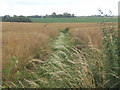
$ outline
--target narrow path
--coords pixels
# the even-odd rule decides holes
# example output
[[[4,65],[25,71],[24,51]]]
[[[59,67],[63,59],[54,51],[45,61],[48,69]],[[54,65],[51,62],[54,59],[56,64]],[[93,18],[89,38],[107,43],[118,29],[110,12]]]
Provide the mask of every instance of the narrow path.
[[[19,85],[18,82],[16,83],[17,87],[21,87],[42,88],[78,88],[85,87],[83,88],[91,87],[95,87],[95,84],[93,83],[94,79],[89,68],[87,61],[84,57],[84,54],[83,54],[76,49],[78,48],[73,48],[74,44],[73,46],[71,42],[70,43],[71,37],[68,29],[65,29],[61,31],[59,36],[51,43],[51,48],[52,50],[51,55],[48,59],[43,62],[43,64],[34,65],[34,69],[32,70],[25,71],[23,72],[21,78],[20,76],[20,81]],[[22,86],[21,84],[22,82]],[[24,85],[25,83],[25,87]]]
[[[54,55],[61,57],[59,56],[63,56],[62,52],[67,51],[65,50],[71,47],[70,38],[70,36],[68,32],[62,32],[61,30],[60,35],[52,44],[52,48],[53,54],[56,54]],[[65,53],[66,55],[66,52]]]
[[[91,78],[91,74],[88,78],[86,75],[88,75],[88,65],[85,59],[81,58],[84,57],[84,56],[75,49],[71,46],[73,46],[71,42],[70,43],[71,38],[69,32],[70,31],[66,29],[62,31],[61,30],[59,37],[55,40],[52,43],[52,56],[46,61],[44,66],[43,67],[44,70],[42,71],[46,70],[46,71],[43,78],[43,76],[41,77],[48,81],[44,82],[46,83],[43,82],[45,86],[43,87],[48,87],[48,88],[52,87],[57,88],[64,87],[62,88],[77,87],[83,87],[81,86],[87,87],[91,85],[93,87],[95,87],[93,83],[92,84],[93,78],[92,76]],[[83,81],[84,80],[86,81]]]
[[[64,60],[69,60],[71,52],[69,52],[69,50],[72,46],[72,44],[70,42],[70,35],[68,31],[67,30],[66,28],[64,31],[63,29],[60,33],[59,37],[57,37],[57,39],[53,41],[51,45],[52,49],[52,56],[46,61],[49,61],[45,63],[49,64],[48,63],[59,65],[63,63],[64,62],[66,61]]]

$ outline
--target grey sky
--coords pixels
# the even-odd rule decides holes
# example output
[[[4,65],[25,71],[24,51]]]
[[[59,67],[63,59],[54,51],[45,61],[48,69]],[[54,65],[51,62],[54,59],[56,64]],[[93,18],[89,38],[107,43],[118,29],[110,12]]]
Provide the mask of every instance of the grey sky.
[[[98,8],[99,8],[104,11],[103,12],[107,14],[110,13],[107,11],[111,10],[113,13],[113,15],[117,15],[118,13],[118,1],[120,0],[1,0],[0,3],[1,8],[0,9],[0,16],[5,15],[40,15],[51,14],[52,12],[56,12],[58,14],[66,12],[72,13],[78,16],[87,15],[93,15],[98,14]]]

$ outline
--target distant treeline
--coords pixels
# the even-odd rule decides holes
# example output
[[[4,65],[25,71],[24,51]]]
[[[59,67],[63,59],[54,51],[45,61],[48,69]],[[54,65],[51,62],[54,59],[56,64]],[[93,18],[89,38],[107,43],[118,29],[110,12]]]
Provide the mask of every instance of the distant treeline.
[[[33,18],[68,18],[79,17],[112,17],[108,15],[106,13],[104,16],[100,15],[96,15],[86,16],[75,16],[75,14],[71,14],[66,12],[62,14],[57,14],[54,12],[50,15],[47,14],[43,16],[41,15],[36,15],[28,16],[26,17]],[[117,17],[116,16],[112,16],[113,17]]]
[[[73,14],[67,13],[68,12],[61,14],[56,14],[54,11],[51,15],[47,15],[47,14],[44,16],[39,15],[27,16],[18,16],[16,15],[12,16],[8,15],[2,16],[2,22],[32,22],[31,18],[66,18],[77,17]]]
[[[54,11],[51,15],[47,15],[47,14],[44,16],[35,15],[33,16],[28,16],[26,17],[35,18],[66,18],[77,17],[73,14],[67,13],[68,12],[61,14],[56,14]]]
[[[75,14],[71,14],[66,12],[62,14],[57,14],[54,12],[50,15],[47,14],[43,16],[42,15],[38,15],[26,16],[21,16],[23,15],[19,16],[16,15],[12,16],[8,15],[2,16],[2,22],[34,22],[30,19],[33,18],[69,18],[82,17],[112,17],[107,15],[104,16],[98,15],[84,16],[75,16]]]
[[[21,16],[17,16],[15,15],[12,17],[8,15],[6,15],[2,17],[2,22],[32,22],[32,21],[29,17]]]

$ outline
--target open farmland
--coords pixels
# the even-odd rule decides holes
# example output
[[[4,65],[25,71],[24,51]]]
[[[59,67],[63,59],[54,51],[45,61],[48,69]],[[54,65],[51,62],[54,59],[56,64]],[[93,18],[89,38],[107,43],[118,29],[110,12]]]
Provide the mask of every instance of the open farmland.
[[[48,23],[8,23],[3,22],[3,31],[2,29],[3,37],[3,46],[2,44],[3,52],[3,57],[2,61],[3,65],[3,81],[4,87],[17,87],[21,88],[25,87],[38,88],[64,88],[77,87],[77,88],[81,87],[86,88],[90,87],[94,88],[99,87],[105,87],[104,84],[106,81],[105,77],[107,76],[105,70],[102,68],[104,68],[103,61],[102,62],[104,55],[102,49],[102,42],[103,38],[102,36],[102,32],[100,29],[100,24],[94,22],[92,23],[88,23],[89,21],[86,23],[49,23],[51,21],[48,21]],[[113,23],[114,26],[117,31],[117,23]],[[39,21],[34,21],[37,22],[41,22]]]
[[[83,40],[87,42],[89,41],[87,36],[90,36],[92,39],[92,43],[93,41],[94,45],[98,45],[99,44],[101,39],[98,24],[94,23],[87,23],[89,24],[84,23],[78,24],[80,23],[73,23],[75,24],[67,23],[56,23],[52,24],[48,23],[49,24],[45,23],[3,23],[3,69],[7,67],[8,61],[14,57],[12,56],[16,56],[19,61],[20,59],[20,65],[21,65],[25,64],[23,63],[31,59],[33,59],[37,57],[41,59],[45,58],[47,56],[40,55],[46,53],[43,51],[49,51],[49,43],[51,39],[49,38],[54,38],[57,34],[58,36],[58,31],[63,29],[67,27],[68,29],[69,27],[72,33],[71,34],[75,37],[81,38]]]
[[[103,18],[104,17],[80,17],[78,18],[31,18],[34,23],[99,23],[103,21]],[[107,22],[118,22],[118,19],[113,17],[114,18],[106,17],[108,18],[104,18],[104,21]]]

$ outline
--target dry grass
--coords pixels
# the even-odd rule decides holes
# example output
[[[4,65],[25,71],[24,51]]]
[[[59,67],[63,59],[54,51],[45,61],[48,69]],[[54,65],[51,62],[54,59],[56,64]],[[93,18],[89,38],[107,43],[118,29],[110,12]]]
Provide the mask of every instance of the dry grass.
[[[94,36],[92,39],[92,40],[99,42],[98,38],[95,38],[95,34],[97,36],[101,36],[97,33],[99,33],[99,31],[95,29],[98,29],[98,26],[99,25],[90,23],[92,24],[79,23],[81,24],[76,23],[72,24],[68,23],[61,24],[53,23],[55,24],[39,23],[7,23],[3,23],[3,70],[6,64],[7,66],[8,61],[6,60],[12,57],[10,56],[14,56],[13,55],[18,57],[18,59],[24,59],[29,58],[31,57],[32,59],[31,55],[33,55],[33,49],[43,48],[43,50],[48,47],[49,36],[53,36],[57,34],[57,30],[62,29],[66,27],[70,28],[72,33],[73,37],[78,37],[84,40],[84,41],[88,41],[88,36],[87,38],[86,34],[89,35]],[[91,31],[92,29],[92,33]],[[94,35],[92,35],[93,33]]]
[[[43,62],[42,62],[39,60],[35,59],[28,62],[28,65],[33,65],[32,69],[25,68],[22,73],[22,75],[16,74],[16,76],[13,81],[14,82],[9,82],[8,79],[5,83],[5,85],[9,87],[20,87],[39,88],[81,88],[79,87],[86,88],[90,87],[94,88],[99,86],[95,84],[97,84],[101,83],[99,81],[100,80],[103,78],[104,72],[102,72],[101,56],[103,56],[97,51],[96,50],[98,49],[93,49],[93,47],[91,46],[86,47],[81,50],[77,49],[76,47],[72,45],[71,40],[69,33],[61,31],[61,32],[57,39],[54,40],[51,45],[52,46],[52,50],[51,55],[48,59]],[[35,64],[35,62],[39,62],[43,64]],[[99,82],[96,82],[96,78],[98,81]],[[17,82],[19,79],[20,83]],[[101,76],[101,78],[98,77]]]
[[[46,29],[48,28],[44,25],[46,24],[39,24],[23,23],[3,23],[3,41],[2,45],[3,49],[3,54],[2,52],[3,56],[2,61],[3,67],[3,71],[8,68],[9,68],[8,66],[9,62],[7,62],[11,59],[13,59],[12,56],[17,56],[15,57],[19,60],[19,64],[18,66],[22,67],[27,61],[32,59],[33,58],[37,58],[42,59],[44,60],[46,56],[44,56],[46,52],[45,53],[45,49],[47,51],[49,50],[49,46],[48,42],[50,41],[50,37],[57,35],[57,30],[55,29],[50,29],[52,28]]]
[[[96,23],[3,23],[3,31],[2,29],[3,37],[3,44],[2,42],[3,52],[2,51],[3,56],[2,60],[3,66],[3,70],[9,67],[7,66],[9,62],[7,61],[10,59],[12,59],[12,56],[16,56],[19,61],[19,66],[24,66],[24,65],[27,61],[32,59],[34,58],[38,58],[44,60],[46,59],[46,52],[49,51],[50,47],[49,44],[48,44],[51,38],[52,37],[58,35],[58,30],[60,30],[66,28],[66,27],[70,29],[71,35],[74,37],[76,37],[86,42],[87,44],[91,39],[92,44],[97,47],[100,48],[101,46],[101,33],[99,29],[99,25]],[[81,41],[78,41],[78,45],[80,42]]]
[[[100,27],[99,23],[82,23],[77,25],[80,27],[75,26],[73,27],[72,27],[71,31],[71,35],[76,38],[78,38],[74,40],[76,41],[79,46],[80,42],[81,41],[82,41],[86,43],[87,45],[89,42],[97,48],[101,49],[102,45],[102,33],[100,29],[101,25]],[[115,25],[116,31],[117,29],[118,24],[117,23],[113,23],[114,27]]]
[[[76,28],[71,30],[71,33],[73,37],[79,38],[78,41],[78,45],[80,43],[79,39],[83,41],[87,44],[89,43],[87,42],[91,42],[95,47],[100,48],[101,46],[101,41],[102,39],[101,34],[101,30],[100,32],[99,27],[95,26],[91,27],[90,28],[88,27],[80,28]],[[76,39],[76,41],[77,41],[77,40]]]

